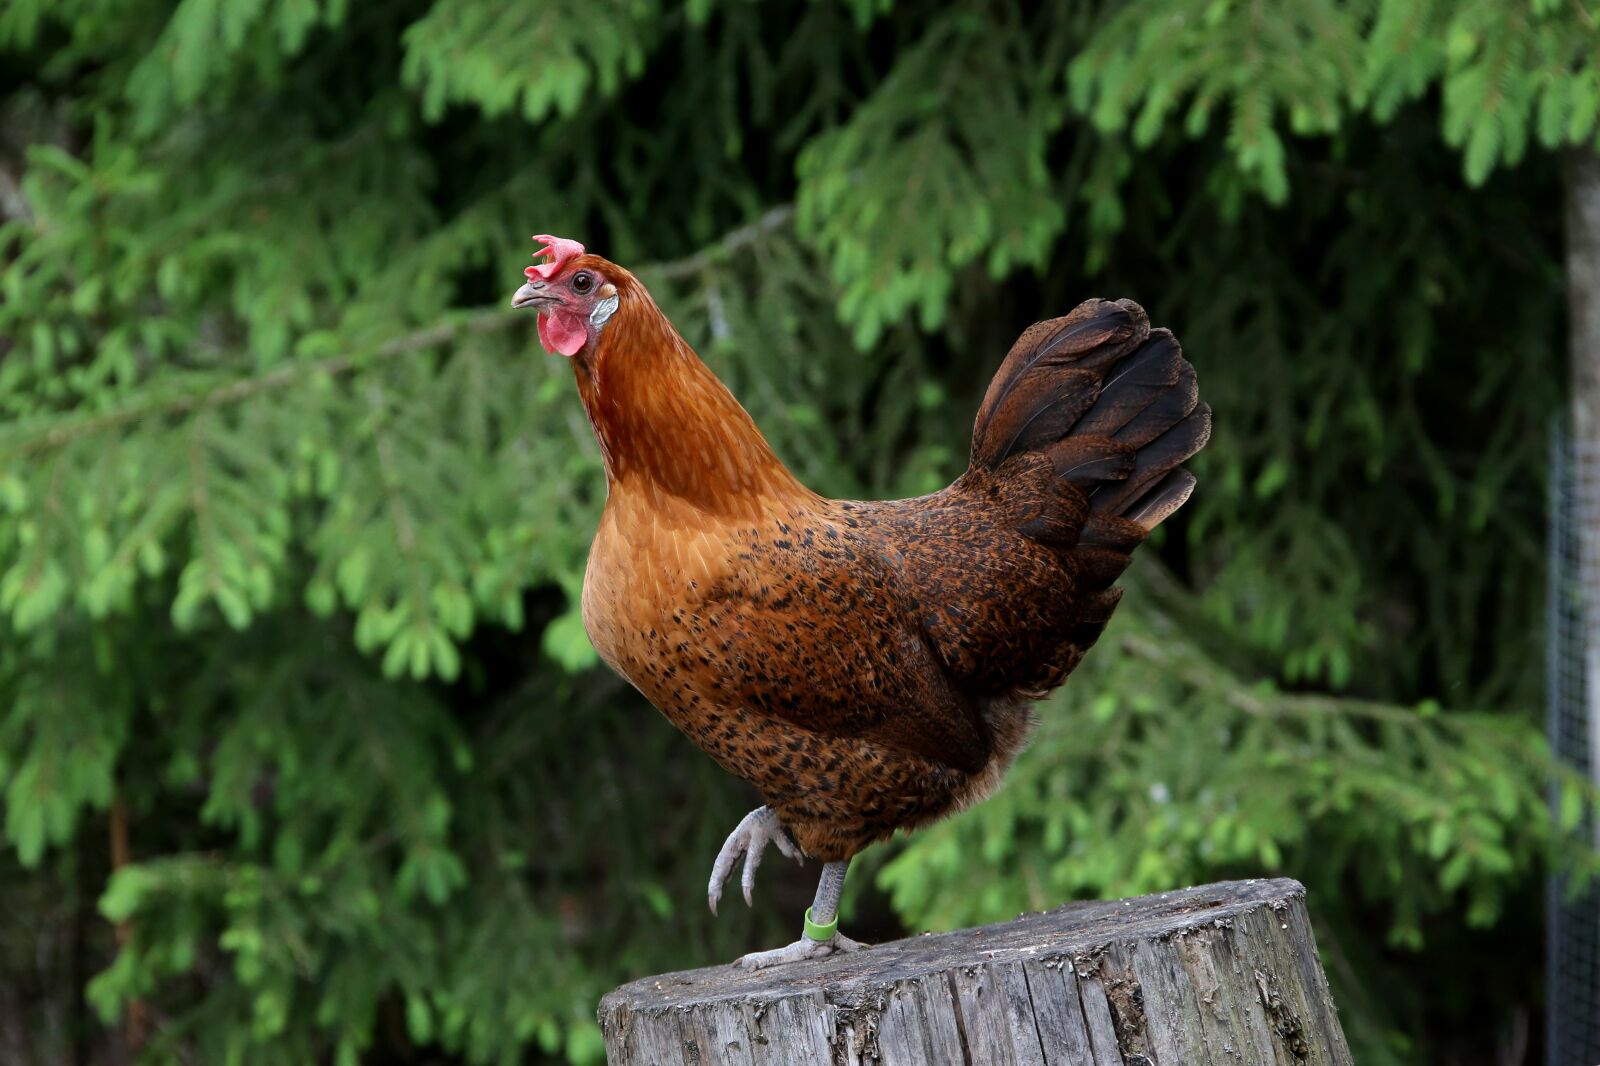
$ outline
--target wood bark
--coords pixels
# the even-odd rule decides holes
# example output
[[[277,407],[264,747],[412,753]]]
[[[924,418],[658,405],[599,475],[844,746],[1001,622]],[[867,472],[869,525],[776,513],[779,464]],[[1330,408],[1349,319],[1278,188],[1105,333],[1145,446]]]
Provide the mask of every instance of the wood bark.
[[[1600,782],[1600,155],[1586,148],[1569,154],[1566,161],[1566,232],[1573,474],[1578,547],[1578,582],[1582,597],[1583,655],[1591,776]]]
[[[1074,903],[1002,924],[891,942],[861,952],[752,973],[722,966],[649,977],[606,995],[599,1010],[610,1066],[1173,1066],[1352,1066],[1315,946],[1300,884],[1281,879],[1221,883],[1128,900]]]

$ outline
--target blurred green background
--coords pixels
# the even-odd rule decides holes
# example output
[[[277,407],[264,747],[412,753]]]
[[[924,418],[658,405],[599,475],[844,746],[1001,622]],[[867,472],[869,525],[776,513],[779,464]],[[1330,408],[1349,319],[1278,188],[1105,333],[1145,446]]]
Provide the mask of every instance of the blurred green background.
[[[573,607],[604,482],[566,363],[539,350],[530,318],[505,311],[538,231],[571,236],[636,271],[806,482],[831,496],[913,495],[943,486],[963,469],[976,399],[1019,329],[1093,295],[1136,298],[1183,340],[1217,420],[1195,499],[1134,566],[1125,607],[989,803],[857,863],[845,920],[868,939],[1003,918],[1075,897],[1131,894],[1237,875],[1303,879],[1346,1028],[1363,1065],[1534,1062],[1540,1024],[1542,877],[1595,865],[1573,832],[1593,797],[1554,769],[1539,735],[1547,434],[1563,409],[1562,155],[1597,138],[1600,32],[1589,0],[1175,0],[1027,5],[848,0],[765,5],[737,0],[7,0],[0,9],[0,1054],[5,1063],[594,1063],[602,1055],[593,1006],[618,981],[790,940],[817,869],[768,864],[753,909],[703,906],[709,861],[752,798],[595,661]]]

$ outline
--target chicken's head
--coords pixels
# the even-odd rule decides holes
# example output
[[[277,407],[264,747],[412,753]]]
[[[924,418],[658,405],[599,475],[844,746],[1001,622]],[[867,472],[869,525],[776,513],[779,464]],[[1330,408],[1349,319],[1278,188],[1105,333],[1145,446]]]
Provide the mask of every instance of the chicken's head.
[[[617,284],[606,277],[597,257],[587,256],[583,245],[573,240],[539,234],[532,239],[544,243],[534,254],[536,258],[548,257],[546,261],[525,269],[526,283],[519,288],[512,300],[512,308],[535,307],[538,312],[538,330],[541,342],[547,350],[570,357],[577,355],[595,338],[620,305]]]

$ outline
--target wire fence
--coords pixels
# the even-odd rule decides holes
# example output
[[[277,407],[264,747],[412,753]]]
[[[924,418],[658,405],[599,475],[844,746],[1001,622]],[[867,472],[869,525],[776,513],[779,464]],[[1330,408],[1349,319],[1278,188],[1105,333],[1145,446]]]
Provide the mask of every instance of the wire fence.
[[[1557,757],[1599,780],[1594,757],[1600,750],[1600,564],[1600,462],[1600,449],[1591,442],[1576,444],[1569,433],[1559,430],[1552,435],[1547,610],[1547,732]],[[1546,1066],[1597,1066],[1600,1062],[1600,889],[1570,900],[1561,878],[1551,878],[1547,891],[1547,977]]]

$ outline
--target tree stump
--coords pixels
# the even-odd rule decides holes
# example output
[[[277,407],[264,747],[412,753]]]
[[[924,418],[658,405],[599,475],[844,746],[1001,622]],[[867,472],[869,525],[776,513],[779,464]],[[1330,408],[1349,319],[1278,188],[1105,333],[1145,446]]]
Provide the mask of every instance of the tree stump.
[[[861,952],[747,974],[727,965],[644,978],[607,994],[599,1009],[610,1066],[1009,1066],[1351,1066],[1351,1058],[1323,975],[1299,882],[1279,879],[1219,883],[1130,900],[1073,903],[1006,923],[886,943]]]

